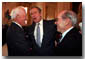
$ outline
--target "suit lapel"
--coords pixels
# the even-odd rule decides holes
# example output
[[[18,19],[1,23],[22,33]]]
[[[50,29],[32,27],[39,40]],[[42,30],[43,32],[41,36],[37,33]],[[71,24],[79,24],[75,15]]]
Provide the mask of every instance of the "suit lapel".
[[[72,38],[71,35],[78,30],[75,28],[74,28],[70,30],[65,36],[60,43],[61,44],[64,42],[69,41],[67,40]]]
[[[31,29],[34,36],[35,25],[37,25],[33,22],[32,27],[32,29]]]
[[[47,26],[45,20],[43,20],[43,34],[42,43],[41,47],[42,45],[43,47],[46,37],[47,34],[45,33],[49,32],[47,30]]]
[[[36,25],[33,21],[33,23],[30,27],[30,29],[31,27],[30,32],[31,37],[35,43],[34,31],[35,29],[35,25]]]

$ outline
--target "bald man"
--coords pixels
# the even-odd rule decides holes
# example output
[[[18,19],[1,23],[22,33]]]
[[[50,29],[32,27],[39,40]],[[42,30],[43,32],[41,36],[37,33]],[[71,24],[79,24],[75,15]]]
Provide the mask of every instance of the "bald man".
[[[24,8],[25,7],[20,6],[18,7],[17,7],[12,10],[10,16],[11,14],[11,18],[13,21],[8,29],[7,34],[7,38],[6,36],[7,40],[8,50],[8,55],[11,56],[26,56],[30,55],[30,49],[28,48],[30,48],[29,44],[30,42],[29,41],[25,39],[24,31],[22,27],[23,26],[24,26],[27,24],[25,23],[26,19],[26,12]]]
[[[82,36],[79,32],[77,28],[75,26],[77,23],[77,19],[76,14],[72,11],[65,10],[61,12],[60,12],[58,16],[58,20],[54,23],[57,25],[57,30],[62,33],[62,35],[60,39],[59,40],[56,51],[56,55],[63,56],[81,56],[82,54]]]

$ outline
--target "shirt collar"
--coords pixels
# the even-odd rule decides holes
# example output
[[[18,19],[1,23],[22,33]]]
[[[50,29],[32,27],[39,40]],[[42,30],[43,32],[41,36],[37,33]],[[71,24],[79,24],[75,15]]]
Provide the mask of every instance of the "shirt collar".
[[[63,33],[62,32],[62,37],[64,37],[72,28],[73,30],[73,26],[67,30]]]
[[[14,21],[12,22],[18,25],[18,26],[22,28],[22,26],[18,23]]]

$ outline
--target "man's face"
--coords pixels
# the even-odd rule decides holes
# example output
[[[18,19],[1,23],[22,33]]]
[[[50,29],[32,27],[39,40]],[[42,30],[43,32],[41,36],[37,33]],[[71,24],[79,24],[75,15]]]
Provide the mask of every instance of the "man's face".
[[[57,21],[55,23],[57,26],[57,31],[61,32],[62,34],[62,30],[63,31],[65,27],[65,23],[61,16],[61,14],[59,14],[58,17]]]
[[[37,23],[38,22],[41,20],[41,14],[37,8],[34,8],[30,10],[30,14],[33,20],[33,21]]]
[[[18,16],[17,20],[18,19],[19,24],[23,26],[27,24],[25,23],[26,19],[26,15],[25,11],[22,11]]]

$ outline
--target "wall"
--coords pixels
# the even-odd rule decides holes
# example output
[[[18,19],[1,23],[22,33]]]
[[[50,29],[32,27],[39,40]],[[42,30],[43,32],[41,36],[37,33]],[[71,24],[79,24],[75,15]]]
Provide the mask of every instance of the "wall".
[[[32,24],[32,22],[31,18],[29,14],[29,9],[33,6],[37,6],[41,8],[42,10],[42,18],[49,20],[56,18],[60,11],[61,12],[63,10],[72,10],[72,2],[32,2],[34,3],[30,2],[3,2],[2,5],[2,24],[7,24],[5,23],[10,24],[11,22],[12,21],[7,21],[4,15],[4,13],[5,13],[7,9],[9,9],[10,13],[12,9],[18,6],[22,6],[20,5],[27,7],[28,9],[27,15],[28,17],[27,22],[28,20],[28,25]]]

